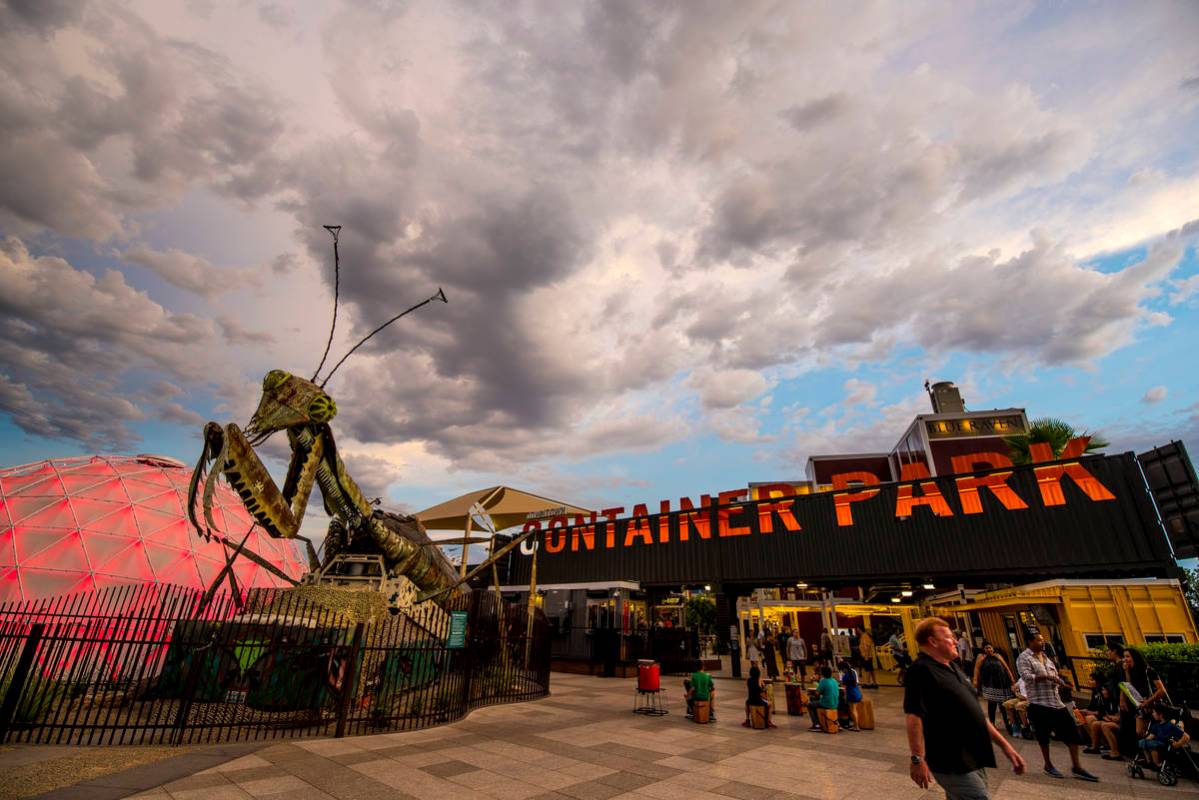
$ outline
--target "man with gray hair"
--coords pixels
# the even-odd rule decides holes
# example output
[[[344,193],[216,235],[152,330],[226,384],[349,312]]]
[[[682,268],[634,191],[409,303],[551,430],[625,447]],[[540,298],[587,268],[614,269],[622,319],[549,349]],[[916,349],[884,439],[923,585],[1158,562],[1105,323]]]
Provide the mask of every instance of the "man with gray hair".
[[[985,770],[996,766],[992,743],[1000,747],[1017,775],[1024,774],[1025,761],[987,719],[976,699],[973,685],[957,664],[958,648],[953,632],[945,621],[935,616],[920,620],[914,634],[922,653],[907,671],[904,701],[907,736],[911,753],[910,777],[919,787],[927,789],[934,779],[944,790],[948,800],[989,800]]]

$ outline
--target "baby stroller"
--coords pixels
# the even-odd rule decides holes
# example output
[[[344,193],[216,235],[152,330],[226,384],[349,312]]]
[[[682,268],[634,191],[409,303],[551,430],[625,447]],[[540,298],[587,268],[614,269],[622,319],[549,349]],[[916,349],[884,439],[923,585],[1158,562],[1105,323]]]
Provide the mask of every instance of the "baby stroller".
[[[1144,778],[1146,769],[1157,772],[1157,781],[1164,786],[1175,786],[1181,775],[1199,783],[1199,769],[1189,743],[1180,747],[1171,747],[1162,752],[1161,765],[1154,765],[1138,747],[1137,755],[1128,761],[1127,771],[1130,778]],[[1188,709],[1184,708],[1169,708],[1166,717],[1179,727],[1186,730],[1190,715]]]

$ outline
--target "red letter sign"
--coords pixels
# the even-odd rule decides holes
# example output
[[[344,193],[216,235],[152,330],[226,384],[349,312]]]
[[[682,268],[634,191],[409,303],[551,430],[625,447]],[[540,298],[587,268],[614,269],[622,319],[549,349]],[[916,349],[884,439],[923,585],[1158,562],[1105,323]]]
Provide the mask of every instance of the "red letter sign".
[[[759,502],[758,508],[760,533],[767,534],[773,532],[773,513],[777,514],[785,529],[792,532],[801,530],[801,526],[794,516],[792,510],[792,503],[785,499],[794,497],[794,488],[788,484],[776,484],[757,487],[759,500],[772,500],[777,497],[783,498],[785,502]]]
[[[938,516],[952,516],[953,512],[934,481],[926,481],[919,484],[922,492],[921,496],[913,496],[914,484],[900,485],[897,490],[896,516],[900,518],[910,517],[915,506],[926,505]],[[926,465],[922,461],[903,465],[901,472],[901,480],[914,480],[931,477]]]
[[[834,494],[834,501],[838,526],[852,526],[854,522],[850,504],[874,498],[880,491],[876,489],[867,489],[862,491],[850,492],[841,492]],[[832,485],[835,490],[847,489],[853,482],[861,483],[867,486],[873,486],[881,483],[877,475],[863,471],[836,474],[832,476]]]
[[[1066,501],[1061,486],[1062,476],[1069,476],[1091,501],[1115,500],[1115,496],[1078,462],[1034,468],[1044,506],[1064,505]],[[1056,459],[1049,444],[1045,443],[1032,443],[1029,447],[1031,459],[1035,464],[1081,457],[1085,451],[1091,437],[1080,437],[1071,440]]]
[[[989,488],[1006,510],[1028,509],[1027,505],[1005,481],[1012,475],[1011,470],[980,477],[960,477],[955,479],[963,514],[978,514],[984,512],[979,493],[979,488]],[[952,468],[955,473],[965,473],[980,469],[1011,467],[1013,463],[1007,456],[997,452],[981,452],[952,457]]]
[[[740,512],[744,506],[739,505],[725,506],[726,502],[731,502],[744,495],[744,489],[719,492],[718,529],[720,537],[729,537],[746,535],[752,532],[751,528],[747,526],[731,526],[729,520],[730,514]]]
[[[647,504],[636,504],[631,518],[628,523],[623,544],[626,548],[634,543],[634,537],[640,538],[644,544],[653,544],[653,539],[648,518]]]

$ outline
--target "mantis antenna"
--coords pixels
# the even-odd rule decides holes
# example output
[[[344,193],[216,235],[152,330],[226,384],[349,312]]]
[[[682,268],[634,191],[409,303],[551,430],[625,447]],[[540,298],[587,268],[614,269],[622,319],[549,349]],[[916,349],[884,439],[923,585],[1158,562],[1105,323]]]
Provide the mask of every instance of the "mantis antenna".
[[[341,225],[325,225],[323,226],[333,237],[335,264],[335,292],[333,314],[331,327],[325,350],[319,365],[310,380],[314,382],[324,364],[329,352],[333,339],[336,326],[339,296],[339,255],[338,244]]]
[[[448,303],[444,290],[440,288],[436,294],[396,315],[376,328],[351,348],[336,364],[320,384],[322,389],[336,371],[358,348],[375,335],[391,324],[410,313],[435,300],[439,300],[444,303]]]

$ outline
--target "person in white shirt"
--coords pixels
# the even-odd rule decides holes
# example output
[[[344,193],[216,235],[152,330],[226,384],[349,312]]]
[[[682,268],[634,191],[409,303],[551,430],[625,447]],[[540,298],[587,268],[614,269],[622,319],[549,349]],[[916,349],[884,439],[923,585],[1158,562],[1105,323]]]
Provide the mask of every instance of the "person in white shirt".
[[[1024,683],[1029,703],[1027,713],[1043,757],[1045,775],[1056,778],[1064,778],[1051,761],[1049,745],[1052,734],[1068,747],[1072,763],[1072,776],[1078,779],[1093,782],[1099,779],[1083,768],[1080,762],[1080,738],[1075,720],[1061,699],[1059,690],[1069,685],[1060,676],[1053,662],[1044,652],[1045,644],[1043,635],[1038,632],[1029,640],[1029,647],[1017,658],[1017,670]]]
[[[973,673],[973,652],[972,645],[967,634],[964,630],[959,633],[957,643],[959,656],[964,670],[968,675]]]
[[[750,663],[751,667],[760,665],[761,657],[761,649],[756,637],[748,640],[746,648],[746,657]]]
[[[800,682],[806,682],[806,670],[807,650],[805,641],[797,630],[787,639],[787,658],[791,662],[792,668],[800,677]]]

